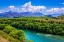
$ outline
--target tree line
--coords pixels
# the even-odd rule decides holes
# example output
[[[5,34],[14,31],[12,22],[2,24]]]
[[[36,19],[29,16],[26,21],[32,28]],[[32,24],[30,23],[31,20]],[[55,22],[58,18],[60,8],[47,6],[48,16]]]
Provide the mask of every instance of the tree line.
[[[64,36],[64,22],[62,21],[63,22],[59,21],[60,22],[56,21],[56,22],[52,20],[47,20],[43,21],[45,20],[41,20],[29,19],[20,19],[14,18],[16,19],[0,19],[0,24],[7,24],[12,26],[13,27],[23,29],[27,29],[38,32],[50,34],[56,35],[60,35]]]

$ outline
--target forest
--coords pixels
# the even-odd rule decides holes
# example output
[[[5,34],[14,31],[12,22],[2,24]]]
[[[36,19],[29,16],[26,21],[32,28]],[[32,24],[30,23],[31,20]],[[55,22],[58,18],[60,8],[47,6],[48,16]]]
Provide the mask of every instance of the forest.
[[[2,18],[0,20],[0,32],[1,30],[0,34],[1,36],[9,40],[11,42],[18,42],[23,41],[21,42],[26,42],[25,34],[23,30],[21,29],[26,29],[38,32],[48,34],[57,35],[64,36],[64,20],[56,19],[35,19],[21,18],[12,18],[14,19],[10,18],[6,18],[8,19]],[[8,35],[10,37],[4,36],[2,35],[6,34],[4,35]],[[17,30],[19,28],[22,30]],[[32,42],[30,40],[27,42]],[[3,34],[3,33],[4,33],[4,34]]]

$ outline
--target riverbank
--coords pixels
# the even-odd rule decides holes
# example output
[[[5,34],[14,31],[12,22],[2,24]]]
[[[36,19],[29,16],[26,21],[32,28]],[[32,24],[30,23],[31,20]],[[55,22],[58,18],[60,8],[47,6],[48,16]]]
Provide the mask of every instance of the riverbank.
[[[33,42],[64,42],[64,36],[61,36],[48,34],[39,33],[34,31],[23,29],[22,29],[25,33],[26,35],[26,39],[29,40],[33,40]],[[21,29],[17,29],[20,30],[21,30]]]
[[[34,20],[36,19],[32,19],[22,18],[24,19],[20,18],[22,19],[18,18],[19,19],[15,18],[16,19],[12,18],[14,19],[0,19],[0,24],[7,24],[12,26],[16,28],[27,29],[39,32],[44,33],[56,35],[59,35],[64,36],[64,21],[62,19],[61,22],[58,18],[58,20],[53,19],[49,19],[47,20],[48,19],[43,20],[45,19],[40,20],[42,19],[38,20],[40,19],[36,20],[38,19]]]

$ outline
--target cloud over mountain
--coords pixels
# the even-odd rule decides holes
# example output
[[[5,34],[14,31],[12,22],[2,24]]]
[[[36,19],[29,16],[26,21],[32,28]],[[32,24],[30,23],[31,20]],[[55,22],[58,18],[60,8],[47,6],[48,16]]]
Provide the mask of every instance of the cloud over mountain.
[[[64,8],[53,8],[47,9],[47,7],[45,6],[40,6],[42,5],[36,6],[31,4],[31,2],[27,2],[29,3],[26,3],[19,8],[20,7],[10,6],[6,9],[4,9],[0,10],[0,13],[9,11],[20,12],[33,12],[31,13],[35,12],[39,12],[43,14],[52,14],[59,13],[57,14],[64,13]]]
[[[0,12],[1,13],[2,13],[1,9]]]
[[[53,14],[58,13],[59,14],[64,13],[64,8],[52,8],[48,10],[45,11],[48,13]]]
[[[23,12],[41,12],[45,10],[47,8],[44,6],[34,6],[30,3],[32,2],[27,2],[29,3],[24,4],[21,9]]]

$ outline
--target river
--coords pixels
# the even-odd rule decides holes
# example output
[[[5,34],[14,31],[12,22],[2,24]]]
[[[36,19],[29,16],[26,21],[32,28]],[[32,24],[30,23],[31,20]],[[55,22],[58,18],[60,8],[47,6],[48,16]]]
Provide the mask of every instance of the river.
[[[60,36],[48,34],[39,33],[34,31],[26,30],[23,29],[26,35],[26,39],[29,40],[33,40],[35,42],[64,42],[64,36]]]

